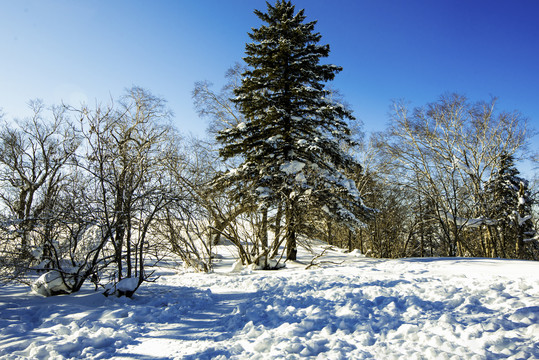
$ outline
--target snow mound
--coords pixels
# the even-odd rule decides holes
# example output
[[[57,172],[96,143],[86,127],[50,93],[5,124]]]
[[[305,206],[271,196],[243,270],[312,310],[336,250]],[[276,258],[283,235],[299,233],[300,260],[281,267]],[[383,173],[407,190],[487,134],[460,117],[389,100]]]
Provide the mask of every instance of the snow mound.
[[[130,297],[134,294],[137,289],[139,285],[139,277],[128,277],[130,278],[125,278],[121,280],[117,283],[113,283],[106,285],[104,295],[107,296],[111,295],[122,296],[126,296]]]
[[[55,271],[50,271],[43,274],[33,283],[31,287],[34,292],[38,294],[46,297],[51,296],[70,293],[69,288],[65,283],[69,280],[62,278],[61,274]]]

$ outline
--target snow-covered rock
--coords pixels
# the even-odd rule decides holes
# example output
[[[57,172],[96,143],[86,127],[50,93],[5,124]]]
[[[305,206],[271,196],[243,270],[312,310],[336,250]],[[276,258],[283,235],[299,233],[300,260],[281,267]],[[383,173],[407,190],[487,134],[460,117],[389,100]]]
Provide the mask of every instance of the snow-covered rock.
[[[55,271],[50,271],[40,276],[31,286],[32,290],[36,293],[46,297],[51,296],[57,295],[66,294],[70,293],[69,278],[64,275],[64,279],[59,272]]]

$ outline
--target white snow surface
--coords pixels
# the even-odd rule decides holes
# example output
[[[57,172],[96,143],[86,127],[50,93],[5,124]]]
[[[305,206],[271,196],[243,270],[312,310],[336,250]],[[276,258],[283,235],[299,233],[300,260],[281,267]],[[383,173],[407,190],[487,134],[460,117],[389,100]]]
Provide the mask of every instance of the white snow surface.
[[[159,269],[161,277],[154,283],[143,283],[133,298],[105,297],[88,286],[76,294],[43,298],[23,286],[11,285],[0,287],[0,359],[336,359],[539,359],[539,262],[489,259],[439,258],[388,260],[366,258],[357,251],[348,254],[338,249],[332,249],[313,261],[319,265],[308,267],[314,255],[301,248],[299,262],[288,262],[286,268],[276,271],[261,271],[235,264],[235,272],[230,272],[235,259],[230,257],[231,249],[219,245],[219,253],[227,256],[220,260],[212,274],[190,272],[172,263]],[[317,254],[322,253],[323,244],[314,248]]]

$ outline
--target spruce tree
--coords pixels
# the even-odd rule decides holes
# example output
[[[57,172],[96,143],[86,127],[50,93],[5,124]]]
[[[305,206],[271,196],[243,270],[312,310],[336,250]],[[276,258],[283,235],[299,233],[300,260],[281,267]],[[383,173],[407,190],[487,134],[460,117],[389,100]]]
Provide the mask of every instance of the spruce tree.
[[[219,183],[234,188],[238,200],[255,202],[264,213],[273,208],[285,209],[287,258],[294,260],[296,255],[296,241],[301,215],[316,209],[320,214],[354,227],[372,215],[372,211],[364,205],[354,182],[345,176],[345,171],[361,171],[360,165],[342,150],[346,146],[353,146],[347,121],[355,119],[345,106],[332,100],[330,92],[325,87],[325,83],[332,80],[342,68],[334,65],[320,64],[321,60],[329,55],[329,45],[319,45],[322,36],[313,30],[317,21],[305,22],[304,10],[295,13],[295,8],[290,1],[278,0],[274,6],[267,3],[267,13],[255,10],[256,14],[265,24],[248,34],[254,42],[246,44],[246,55],[244,59],[248,67],[244,73],[241,85],[236,90],[233,100],[246,120],[234,127],[221,131],[216,138],[223,145],[219,153],[225,160],[237,156],[242,162],[239,166],[228,171],[219,178]]]
[[[525,258],[525,242],[530,241],[535,236],[535,232],[531,218],[533,200],[530,194],[528,181],[519,176],[520,174],[514,163],[514,159],[512,155],[508,154],[501,154],[497,170],[492,178],[488,183],[486,188],[490,199],[491,218],[497,220],[501,243],[502,251],[505,256],[521,258]]]

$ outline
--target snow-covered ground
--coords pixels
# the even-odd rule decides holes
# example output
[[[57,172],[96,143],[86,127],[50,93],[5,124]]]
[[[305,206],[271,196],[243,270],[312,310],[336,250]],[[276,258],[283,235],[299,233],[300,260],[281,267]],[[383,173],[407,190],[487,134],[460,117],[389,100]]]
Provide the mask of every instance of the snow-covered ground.
[[[231,274],[232,259],[225,257],[212,274],[194,273],[170,266],[162,268],[158,282],[144,284],[132,299],[105,297],[88,287],[76,295],[45,298],[30,292],[26,286],[0,287],[0,359],[109,359],[296,359],[300,358],[343,359],[539,359],[539,262],[483,259],[416,259],[386,260],[372,259],[335,250],[315,262],[330,261],[305,269],[311,260],[304,250],[299,263],[288,263],[286,269],[275,271],[255,271],[247,269]]]

